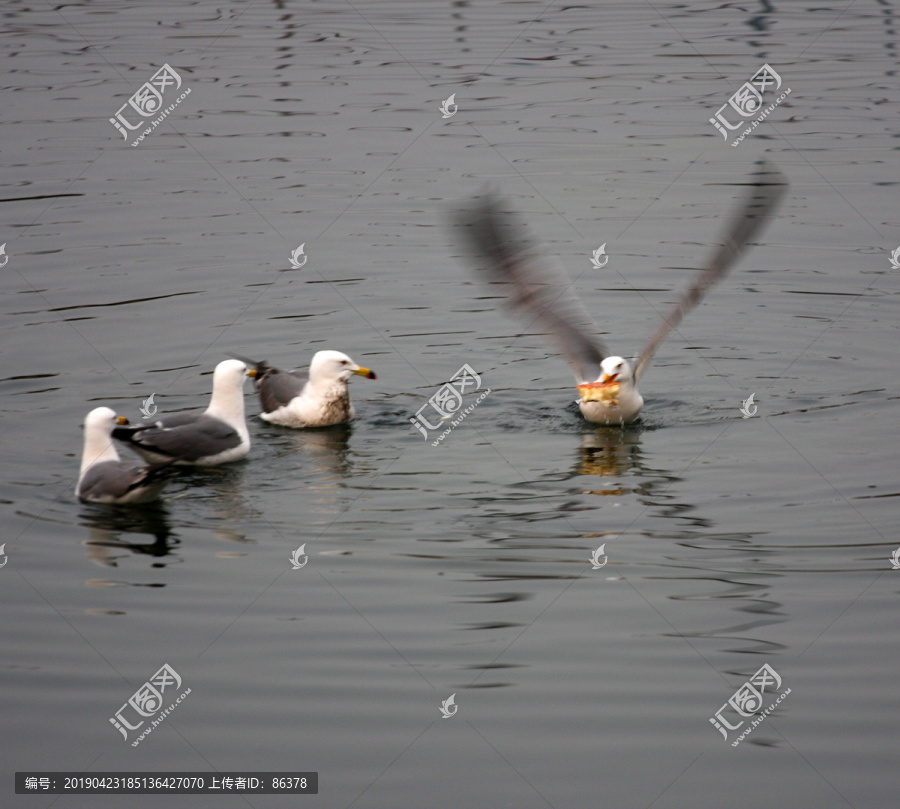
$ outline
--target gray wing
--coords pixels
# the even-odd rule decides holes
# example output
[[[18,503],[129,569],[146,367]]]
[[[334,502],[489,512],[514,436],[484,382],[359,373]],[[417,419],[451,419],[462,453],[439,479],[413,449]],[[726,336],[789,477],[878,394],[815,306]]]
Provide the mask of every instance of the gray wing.
[[[95,500],[107,498],[120,498],[137,489],[147,487],[160,486],[171,471],[169,463],[148,465],[118,461],[106,461],[90,466],[78,484],[78,497],[88,500]]]
[[[595,381],[601,373],[600,363],[610,352],[596,333],[596,327],[583,305],[571,289],[572,283],[564,270],[555,266],[533,246],[526,230],[501,204],[495,196],[488,194],[475,201],[458,215],[457,220],[472,252],[492,280],[508,285],[508,304],[527,318],[529,326],[536,321],[553,338],[566,358],[579,382]]]
[[[775,166],[765,161],[760,161],[749,188],[726,232],[723,241],[695,281],[665,317],[641,354],[634,369],[636,382],[662,341],[703,298],[708,291],[723,278],[737,261],[748,242],[761,232],[763,226],[776,209],[788,187],[788,182]]]
[[[274,412],[301,394],[308,381],[308,373],[301,371],[284,372],[272,367],[267,367],[264,374],[257,381],[257,388],[263,412],[268,413]]]
[[[150,424],[131,427],[118,427],[113,430],[113,437],[151,452],[170,458],[191,461],[214,455],[240,445],[241,439],[237,431],[219,419],[205,414],[173,414]]]

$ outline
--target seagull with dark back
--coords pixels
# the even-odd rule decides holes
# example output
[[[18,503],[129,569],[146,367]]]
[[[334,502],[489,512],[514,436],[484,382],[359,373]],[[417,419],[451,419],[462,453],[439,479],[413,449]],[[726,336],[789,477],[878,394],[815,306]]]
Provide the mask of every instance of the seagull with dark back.
[[[134,461],[121,461],[112,438],[112,432],[117,425],[127,425],[128,421],[107,407],[98,407],[88,413],[84,425],[84,445],[79,479],[76,488],[76,496],[86,502],[109,504],[140,504],[150,502],[157,499],[172,473],[171,462],[149,465]]]
[[[250,439],[244,416],[243,382],[248,368],[241,360],[230,359],[218,363],[213,375],[213,390],[209,407],[201,414],[177,413],[144,424],[114,429],[112,435],[150,462],[172,461],[179,465],[212,466],[242,459],[249,453]]]
[[[293,428],[323,427],[346,423],[354,418],[355,412],[350,401],[348,382],[352,374],[371,379],[377,378],[373,371],[359,365],[344,353],[332,350],[320,350],[313,356],[308,372],[300,370],[283,371],[269,365],[264,361],[255,361],[242,357],[238,358],[253,367],[248,374],[255,379],[262,410],[259,417],[270,423]]]
[[[478,199],[457,218],[478,262],[491,280],[507,286],[508,305],[532,323],[538,323],[556,343],[573,370],[580,396],[579,407],[585,418],[592,423],[619,425],[635,421],[644,405],[637,385],[650,360],[664,339],[736,263],[750,240],[759,234],[776,209],[788,186],[785,177],[771,164],[761,160],[746,195],[726,230],[722,241],[695,280],[661,322],[634,365],[622,357],[613,355],[597,334],[597,329],[581,301],[572,291],[572,283],[562,268],[552,265],[534,245],[524,228],[495,195],[488,194]]]

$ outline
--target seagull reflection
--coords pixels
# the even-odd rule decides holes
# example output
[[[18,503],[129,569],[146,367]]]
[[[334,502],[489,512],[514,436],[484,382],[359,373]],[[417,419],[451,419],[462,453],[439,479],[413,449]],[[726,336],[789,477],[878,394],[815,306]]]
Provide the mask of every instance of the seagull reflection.
[[[643,472],[647,468],[643,465],[640,444],[641,428],[610,429],[595,428],[585,431],[582,435],[582,444],[574,472],[578,475],[596,475],[604,477],[622,477],[631,472]],[[631,491],[620,488],[599,490],[591,493],[601,495],[621,495]]]
[[[88,558],[96,564],[108,567],[117,567],[117,560],[128,552],[160,558],[171,555],[178,540],[173,536],[165,507],[157,502],[142,507],[86,506],[80,514],[81,524],[89,529],[88,537],[81,543],[87,548]],[[128,541],[121,538],[122,534],[145,534],[154,539],[142,542]]]
[[[347,478],[353,470],[353,463],[350,458],[349,441],[353,428],[351,424],[340,424],[327,427],[307,430],[289,435],[291,451],[302,452],[312,468],[316,473],[324,478],[332,477]]]
[[[260,510],[247,500],[244,494],[244,479],[246,472],[246,466],[241,464],[199,468],[188,468],[180,475],[180,480],[187,485],[192,499],[196,501],[204,500],[211,509],[211,518],[217,521],[212,533],[218,540],[241,543],[254,542],[231,526],[237,523],[251,523],[259,518]]]

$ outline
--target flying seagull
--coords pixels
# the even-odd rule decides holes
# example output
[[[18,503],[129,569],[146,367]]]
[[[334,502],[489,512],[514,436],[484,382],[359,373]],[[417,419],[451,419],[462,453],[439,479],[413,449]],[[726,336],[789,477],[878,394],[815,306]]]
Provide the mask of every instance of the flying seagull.
[[[173,414],[145,424],[114,428],[113,437],[124,442],[139,455],[152,462],[171,461],[179,465],[211,466],[242,459],[249,453],[250,439],[244,416],[243,381],[248,368],[241,360],[229,359],[218,363],[213,374],[213,391],[209,406],[202,414]]]
[[[524,227],[509,213],[495,196],[489,194],[477,199],[457,218],[475,255],[492,280],[508,285],[508,304],[531,322],[538,322],[557,344],[574,372],[580,397],[579,408],[589,422],[611,425],[626,424],[636,419],[644,403],[636,385],[661,342],[725,275],[735,263],[750,240],[759,234],[764,224],[776,209],[788,186],[786,179],[773,165],[761,160],[737,213],[728,226],[721,244],[680,300],[663,319],[633,367],[625,358],[612,354],[597,334],[597,329],[580,300],[571,290],[571,281],[563,270],[549,263],[534,245]]]
[[[264,361],[255,361],[240,357],[247,364],[253,366],[248,375],[254,378],[262,409],[261,418],[270,423],[295,428],[320,427],[344,423],[353,419],[355,413],[349,398],[348,381],[353,374],[370,379],[378,378],[373,371],[359,365],[344,353],[332,350],[321,350],[313,356],[308,372],[297,370],[286,372],[270,366]]]
[[[76,497],[87,502],[114,504],[136,504],[149,502],[158,498],[172,472],[171,462],[147,466],[138,462],[121,461],[112,439],[112,433],[116,425],[125,425],[129,422],[107,407],[98,407],[89,412],[84,422],[84,445],[79,478],[76,488]]]

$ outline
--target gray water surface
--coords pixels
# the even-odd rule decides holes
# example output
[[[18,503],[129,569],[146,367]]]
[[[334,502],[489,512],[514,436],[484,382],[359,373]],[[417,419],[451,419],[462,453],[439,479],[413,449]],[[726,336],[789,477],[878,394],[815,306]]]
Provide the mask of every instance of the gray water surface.
[[[289,807],[762,807],[883,809],[896,803],[897,592],[897,400],[898,286],[889,256],[897,246],[898,7],[892,2],[822,3],[268,2],[5,4],[2,158],[2,332],[3,519],[0,806]],[[792,183],[777,217],[740,264],[662,347],[642,383],[643,419],[625,430],[592,427],[578,414],[570,371],[542,335],[508,315],[500,291],[477,280],[447,216],[485,185],[499,187],[565,268],[614,351],[633,357],[712,248],[757,159],[775,162]],[[84,414],[103,403],[139,424],[141,402],[153,393],[161,414],[206,407],[213,367],[233,351],[289,368],[305,365],[319,348],[342,349],[379,376],[350,384],[358,416],[350,427],[298,432],[266,425],[247,383],[252,452],[246,462],[180,475],[156,509],[111,509],[75,501]],[[16,796],[12,776],[21,771],[318,771],[319,796]],[[726,143],[708,120],[766,62],[793,92],[737,148]],[[163,663],[174,667],[192,693],[136,748],[108,720]],[[139,146],[129,146],[108,120],[166,62],[192,91]],[[791,694],[735,748],[709,719],[765,663]],[[466,362],[491,393],[436,447],[408,421]],[[605,241],[610,263],[594,270],[589,255]],[[302,242],[309,261],[298,271],[287,260]],[[753,392],[759,412],[745,420],[738,407]],[[445,120],[438,108],[454,92],[458,112]],[[303,543],[308,563],[294,571],[289,557]],[[444,720],[440,705],[454,693],[458,713]],[[607,565],[593,570],[590,555],[604,544]]]

